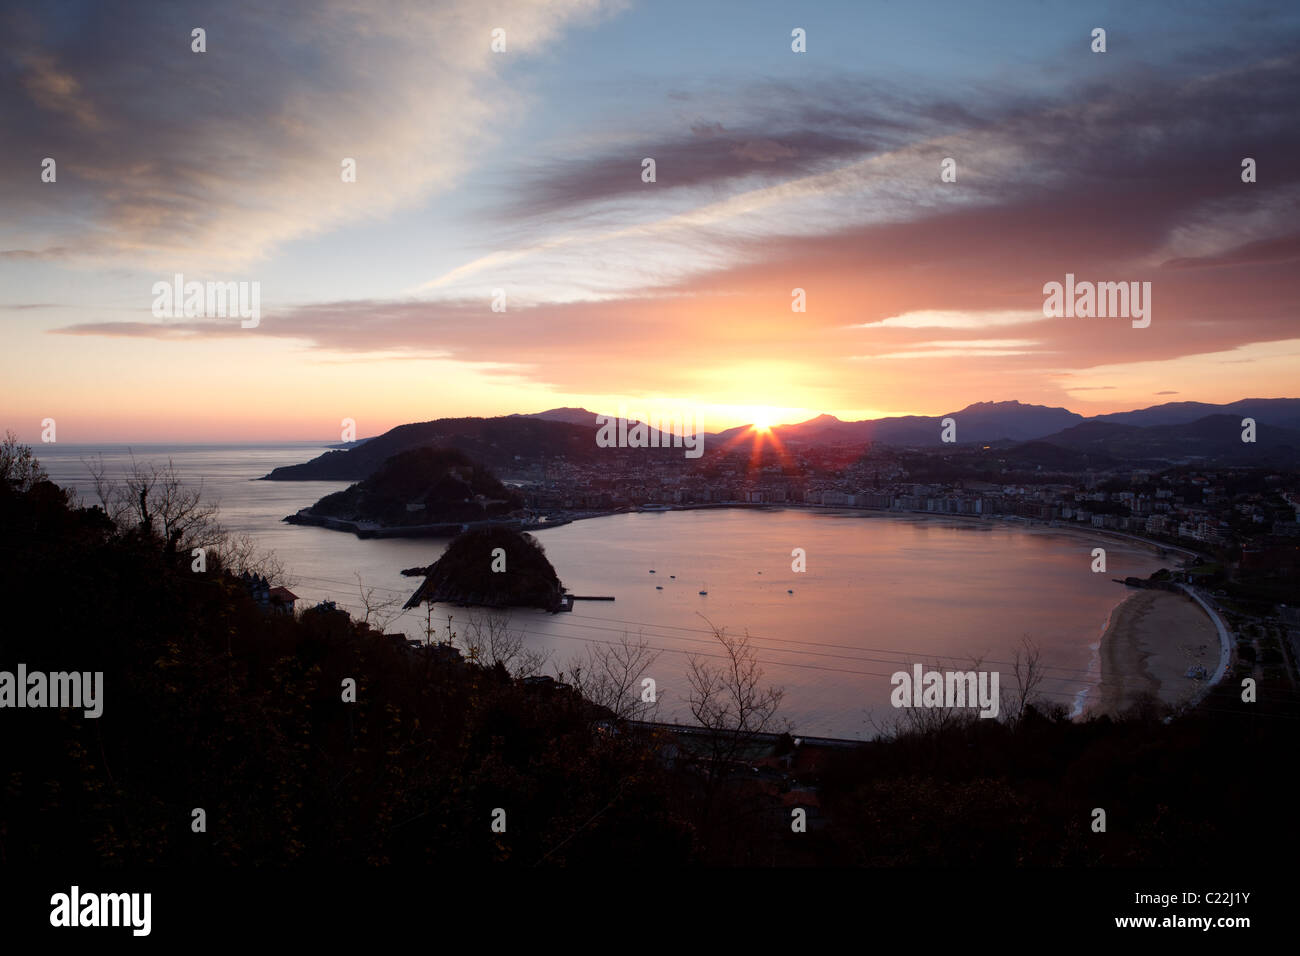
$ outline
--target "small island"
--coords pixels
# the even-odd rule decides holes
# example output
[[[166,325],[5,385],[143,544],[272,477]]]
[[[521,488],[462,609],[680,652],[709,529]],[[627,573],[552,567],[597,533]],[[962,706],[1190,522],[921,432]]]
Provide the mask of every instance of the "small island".
[[[353,532],[360,537],[423,536],[451,536],[483,521],[516,526],[521,523],[522,497],[499,481],[494,474],[456,449],[425,447],[394,454],[368,478],[320,499],[314,505],[284,519],[287,523],[312,525]]]
[[[468,531],[455,538],[437,562],[425,569],[408,569],[405,574],[425,574],[425,580],[405,604],[405,608],[415,608],[425,602],[487,607],[529,607],[558,612],[564,605],[564,590],[540,543],[529,534],[503,527],[486,527]]]

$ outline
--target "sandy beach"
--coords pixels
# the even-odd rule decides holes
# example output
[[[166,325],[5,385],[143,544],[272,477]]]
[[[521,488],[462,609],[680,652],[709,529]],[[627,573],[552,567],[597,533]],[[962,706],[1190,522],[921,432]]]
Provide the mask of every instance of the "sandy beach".
[[[1218,665],[1219,644],[1214,624],[1198,605],[1185,595],[1156,590],[1143,590],[1132,594],[1114,611],[1100,646],[1101,681],[1090,704],[1089,712],[1116,714],[1128,709],[1142,692],[1150,692],[1167,704],[1177,705],[1195,694],[1205,681],[1185,677],[1189,667],[1200,665],[1211,675]]]

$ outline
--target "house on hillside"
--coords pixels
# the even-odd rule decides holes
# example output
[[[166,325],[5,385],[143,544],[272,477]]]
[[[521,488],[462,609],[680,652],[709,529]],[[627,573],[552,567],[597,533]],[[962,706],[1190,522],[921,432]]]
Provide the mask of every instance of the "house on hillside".
[[[277,613],[292,614],[298,597],[285,587],[278,586],[269,589],[267,602],[269,609]]]
[[[271,587],[267,578],[258,574],[252,574],[246,571],[239,576],[239,580],[263,611],[292,614],[298,597],[286,588],[281,586]]]

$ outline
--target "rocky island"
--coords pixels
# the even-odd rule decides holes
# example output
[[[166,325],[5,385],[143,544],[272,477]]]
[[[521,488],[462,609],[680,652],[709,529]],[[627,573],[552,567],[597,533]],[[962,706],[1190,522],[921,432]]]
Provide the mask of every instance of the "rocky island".
[[[529,534],[503,527],[486,527],[468,531],[455,538],[441,557],[426,569],[407,569],[404,574],[425,574],[425,580],[405,604],[405,608],[416,608],[423,602],[446,603],[487,607],[532,607],[550,611],[559,610],[563,604],[564,590],[540,543]]]

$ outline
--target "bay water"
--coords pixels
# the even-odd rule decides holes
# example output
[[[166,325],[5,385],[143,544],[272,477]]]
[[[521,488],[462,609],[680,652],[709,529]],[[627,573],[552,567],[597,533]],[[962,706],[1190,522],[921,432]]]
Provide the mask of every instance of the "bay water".
[[[797,735],[867,738],[899,716],[889,703],[892,674],[914,665],[998,670],[1004,689],[1013,683],[1010,662],[1024,635],[1040,645],[1049,678],[1040,688],[1047,699],[1077,710],[1097,676],[1097,647],[1110,612],[1126,595],[1111,579],[1145,575],[1170,562],[1140,545],[1066,530],[991,521],[842,510],[773,507],[620,514],[584,520],[536,532],[566,589],[578,595],[613,595],[615,602],[576,602],[574,612],[508,611],[509,628],[549,657],[546,673],[566,671],[593,645],[638,636],[659,651],[647,675],[654,677],[663,719],[689,722],[687,668],[690,657],[720,652],[712,628],[749,635],[769,682],[786,690],[781,710]],[[320,443],[226,445],[40,445],[34,450],[54,482],[75,489],[85,504],[97,503],[86,462],[101,458],[109,474],[121,477],[134,462],[173,466],[184,481],[220,505],[220,522],[231,531],[247,533],[283,563],[300,609],[327,599],[362,617],[361,587],[400,606],[420,582],[399,572],[436,561],[447,540],[361,539],[344,532],[282,523],[283,518],[348,485],[344,482],[273,482],[256,480],[276,467],[310,460],[327,448]],[[432,615],[437,639],[463,627],[479,611],[439,606]],[[386,629],[424,640],[429,619],[423,609],[399,615]],[[1092,574],[1092,548],[1106,547],[1108,571]],[[806,553],[806,572],[792,570],[796,547]]]

